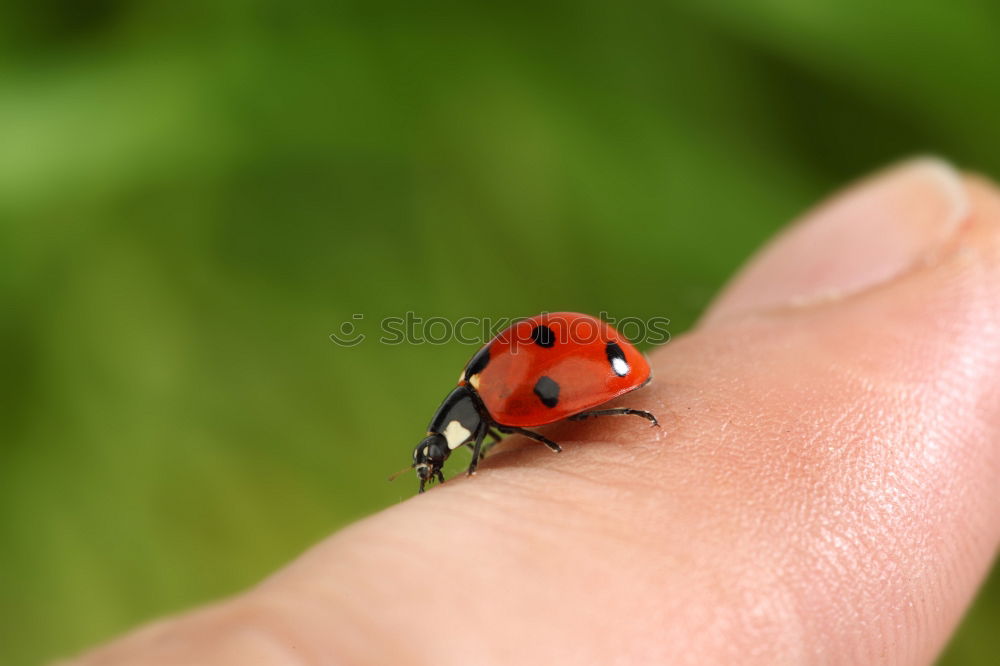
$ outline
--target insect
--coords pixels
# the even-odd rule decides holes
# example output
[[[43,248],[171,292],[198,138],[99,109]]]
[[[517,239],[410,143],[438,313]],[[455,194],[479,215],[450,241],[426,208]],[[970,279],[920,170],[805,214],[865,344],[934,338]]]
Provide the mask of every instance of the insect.
[[[432,418],[426,436],[414,449],[412,466],[420,481],[419,492],[424,492],[427,482],[444,482],[442,467],[452,452],[465,444],[473,450],[468,475],[474,474],[483,454],[485,437],[499,442],[502,434],[520,434],[543,444],[556,453],[561,451],[559,444],[541,434],[528,429],[566,419],[577,420],[606,415],[638,415],[658,426],[658,421],[651,412],[629,408],[592,409],[616,397],[644,386],[651,380],[651,369],[645,357],[610,325],[590,315],[567,312],[542,314],[519,321],[496,336],[474,355],[463,370],[457,386],[444,400]]]

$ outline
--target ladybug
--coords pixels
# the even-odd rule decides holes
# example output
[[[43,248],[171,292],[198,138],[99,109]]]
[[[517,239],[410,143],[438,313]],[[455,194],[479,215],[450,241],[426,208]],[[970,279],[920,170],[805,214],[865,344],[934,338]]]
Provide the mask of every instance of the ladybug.
[[[428,482],[444,481],[442,467],[452,451],[466,444],[473,452],[468,474],[473,475],[484,452],[483,445],[487,435],[495,442],[501,440],[501,434],[520,434],[543,444],[556,453],[561,451],[559,444],[540,434],[528,429],[566,419],[577,420],[606,415],[638,415],[659,427],[657,419],[651,412],[629,408],[592,409],[616,397],[644,386],[651,380],[651,369],[645,357],[610,325],[590,315],[567,312],[543,314],[517,322],[493,338],[472,357],[460,376],[458,385],[443,401],[431,420],[426,436],[414,449],[412,466],[419,478],[421,494]]]

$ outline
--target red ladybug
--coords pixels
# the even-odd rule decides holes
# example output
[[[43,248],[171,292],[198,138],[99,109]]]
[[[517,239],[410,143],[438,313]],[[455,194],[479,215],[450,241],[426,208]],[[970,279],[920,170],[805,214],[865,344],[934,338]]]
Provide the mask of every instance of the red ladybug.
[[[655,426],[659,425],[654,415],[646,411],[627,408],[591,410],[618,396],[644,386],[651,380],[651,369],[645,357],[610,325],[592,316],[576,313],[563,312],[542,314],[516,323],[498,335],[475,354],[462,372],[458,385],[445,399],[432,418],[427,435],[414,449],[412,466],[420,479],[420,492],[424,491],[426,482],[436,479],[444,483],[442,467],[452,451],[463,445],[471,446],[473,457],[467,472],[473,475],[481,457],[485,436],[498,442],[501,434],[517,433],[544,444],[557,453],[562,450],[557,443],[538,433],[526,429],[565,419],[576,420],[605,415],[632,414],[648,419]]]

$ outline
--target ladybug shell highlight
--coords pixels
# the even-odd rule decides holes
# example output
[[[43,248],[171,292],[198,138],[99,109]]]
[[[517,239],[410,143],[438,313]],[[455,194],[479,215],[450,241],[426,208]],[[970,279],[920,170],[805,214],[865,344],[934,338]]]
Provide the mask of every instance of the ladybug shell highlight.
[[[460,378],[459,385],[469,385],[475,390],[489,414],[499,424],[522,427],[538,426],[558,421],[597,406],[646,384],[651,379],[651,369],[644,355],[610,325],[590,315],[567,312],[542,314],[516,323],[498,335],[473,356]]]

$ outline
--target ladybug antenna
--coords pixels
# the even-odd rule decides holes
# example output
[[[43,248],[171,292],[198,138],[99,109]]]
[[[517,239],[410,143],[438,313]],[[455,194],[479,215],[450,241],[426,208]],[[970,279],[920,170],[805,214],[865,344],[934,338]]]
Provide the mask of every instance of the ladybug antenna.
[[[392,482],[397,478],[409,470],[414,469],[412,464],[392,474],[388,477],[388,481]]]

